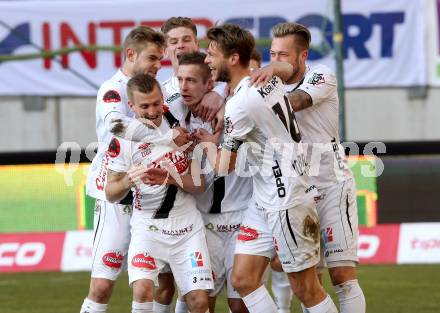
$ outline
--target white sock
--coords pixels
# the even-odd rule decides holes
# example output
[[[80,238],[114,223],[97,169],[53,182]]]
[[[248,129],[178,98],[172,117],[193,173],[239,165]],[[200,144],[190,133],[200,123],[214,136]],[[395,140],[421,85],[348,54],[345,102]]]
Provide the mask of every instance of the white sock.
[[[363,292],[358,283],[357,279],[347,281],[340,285],[334,286],[340,305],[340,313],[366,313],[366,303],[365,298]]]
[[[101,304],[93,301],[87,298],[85,298],[81,307],[80,313],[85,313],[83,312],[92,313],[105,313],[107,308],[107,304]]]
[[[159,303],[155,301],[153,302],[154,312],[157,313],[171,313],[171,305],[164,305]]]
[[[264,285],[263,285],[251,293],[246,296],[242,298],[245,304],[248,309],[249,313],[277,313],[277,308],[273,300]]]
[[[153,302],[147,302],[141,303],[134,301],[132,303],[132,313],[154,313],[153,306]]]
[[[279,272],[272,270],[272,291],[274,296],[274,300],[278,309],[278,313],[290,313],[290,309],[293,296],[293,293],[286,273],[282,272]]]
[[[186,302],[182,301],[178,298],[176,301],[175,313],[187,313],[189,312],[188,309]]]
[[[312,307],[306,308],[307,309],[309,313],[338,313],[337,309],[335,305],[329,295],[327,295],[327,297],[320,303]]]

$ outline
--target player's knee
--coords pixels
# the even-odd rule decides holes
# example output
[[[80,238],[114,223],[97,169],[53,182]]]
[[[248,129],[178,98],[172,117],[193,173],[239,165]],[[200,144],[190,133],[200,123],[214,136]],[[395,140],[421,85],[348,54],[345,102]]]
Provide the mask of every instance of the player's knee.
[[[233,287],[242,297],[250,293],[258,288],[261,283],[257,280],[251,275],[244,275],[244,274],[240,272],[240,273],[233,271],[233,272],[231,276],[231,283]]]
[[[153,300],[153,282],[150,280],[144,279],[140,279],[136,281],[132,284],[133,290],[133,299],[134,301],[143,303],[144,302],[152,302]]]
[[[199,313],[205,313],[208,309],[209,305],[208,296],[207,292],[203,290],[194,290],[196,291],[192,291],[185,296],[186,302],[188,306],[188,308],[190,312]]]
[[[92,278],[88,297],[91,300],[98,303],[108,303],[109,300],[111,296],[114,284],[114,281],[106,279],[100,278]]]
[[[315,271],[310,271],[306,270],[298,273],[293,273],[289,274],[292,288],[295,295],[302,303],[309,303],[314,300],[318,297],[322,296],[323,292],[322,287],[319,282]]]
[[[357,278],[356,271],[355,267],[343,266],[340,267],[337,267],[329,268],[329,272],[333,286],[334,285],[344,284],[343,283]]]
[[[171,304],[175,292],[175,288],[174,283],[164,283],[160,280],[159,287],[155,288],[154,291],[154,300],[162,304]]]
[[[235,299],[228,299],[228,304],[231,312],[234,313],[248,313],[248,311],[242,299],[236,298],[238,299],[233,298]]]

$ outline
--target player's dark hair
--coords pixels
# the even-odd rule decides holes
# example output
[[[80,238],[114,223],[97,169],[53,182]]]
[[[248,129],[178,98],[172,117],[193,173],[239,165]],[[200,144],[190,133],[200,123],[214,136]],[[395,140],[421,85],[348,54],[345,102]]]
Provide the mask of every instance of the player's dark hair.
[[[124,51],[128,48],[132,48],[137,52],[135,53],[140,53],[144,47],[148,44],[156,44],[159,48],[163,49],[165,46],[165,39],[162,33],[158,32],[154,30],[149,27],[143,26],[138,26],[130,31],[124,40],[123,45]]]
[[[169,31],[175,28],[182,27],[184,27],[190,29],[194,34],[197,39],[197,29],[191,18],[178,16],[180,17],[172,17],[165,21],[161,28],[162,33],[166,35]]]
[[[155,89],[153,88],[157,87],[161,93],[161,88],[159,82],[154,78],[146,74],[137,74],[130,79],[127,84],[127,93],[130,100],[131,101],[133,101],[133,92],[136,91],[146,94],[150,93]]]
[[[185,53],[179,56],[179,66],[182,65],[197,65],[201,71],[202,77],[204,84],[210,77],[211,79],[211,71],[207,63],[204,62],[206,57],[206,54],[201,52],[193,51],[195,52]]]
[[[262,56],[261,55],[257,48],[254,48],[251,54],[250,60],[255,60],[258,64],[259,67],[261,67]]]
[[[272,30],[272,34],[274,38],[280,38],[285,37],[289,35],[293,35],[295,39],[295,42],[301,50],[309,49],[310,44],[311,40],[311,36],[310,32],[306,27],[302,25],[297,23],[292,23],[287,22],[283,23],[280,23],[274,26]]]
[[[215,42],[226,57],[228,57],[235,53],[239,54],[239,63],[245,67],[249,66],[249,62],[251,57],[252,52],[255,47],[255,41],[251,33],[237,25],[231,24],[224,24],[224,25],[211,28],[207,31],[207,36],[210,42]]]

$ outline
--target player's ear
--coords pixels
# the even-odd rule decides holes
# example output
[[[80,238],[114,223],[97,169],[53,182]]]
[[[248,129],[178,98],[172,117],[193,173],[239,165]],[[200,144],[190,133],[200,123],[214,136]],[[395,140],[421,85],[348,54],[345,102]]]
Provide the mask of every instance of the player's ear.
[[[130,62],[134,62],[136,57],[136,53],[134,49],[129,47],[127,49],[126,47],[125,53],[126,59],[130,61]]]
[[[207,82],[207,84],[208,90],[212,90],[214,87],[214,83],[213,79],[209,78]]]
[[[308,50],[303,50],[301,54],[301,58],[304,63],[307,59],[308,57]]]
[[[133,109],[133,104],[129,99],[128,101],[128,105],[131,110]]]
[[[231,63],[231,65],[235,66],[239,64],[240,58],[238,53],[233,53],[229,58],[229,59]]]

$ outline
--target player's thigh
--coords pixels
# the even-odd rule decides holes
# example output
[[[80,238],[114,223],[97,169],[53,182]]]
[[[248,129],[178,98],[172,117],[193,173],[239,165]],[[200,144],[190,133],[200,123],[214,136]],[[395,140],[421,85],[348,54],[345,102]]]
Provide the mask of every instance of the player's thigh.
[[[127,205],[113,204],[107,201],[97,200],[95,206],[95,214],[92,264],[92,278],[102,278],[111,280],[115,280],[125,267],[127,253],[131,235],[130,232],[131,206]]]
[[[267,216],[273,235],[275,239],[276,251],[284,271],[288,273],[293,272],[298,272],[314,266],[318,263],[319,259],[320,238],[319,229],[319,220],[314,199],[310,198],[299,204],[287,210],[271,211],[267,210]]]
[[[212,290],[214,286],[213,281],[211,265],[204,229],[200,229],[191,236],[170,248],[170,252],[169,263],[175,279],[178,288],[181,295],[185,295],[191,291],[196,290]]]
[[[323,244],[323,253],[328,267],[349,266],[355,266],[358,261],[357,253],[358,237],[358,219],[354,181],[351,179],[320,191],[322,195],[317,207],[320,218],[320,225]]]
[[[224,233],[220,233],[214,230],[206,229],[206,239],[210,257],[211,263],[211,268],[213,273],[214,281],[214,288],[209,294],[210,297],[214,297],[218,295],[222,290],[225,284],[226,278],[226,270],[225,265],[226,249],[225,240],[226,236]]]

